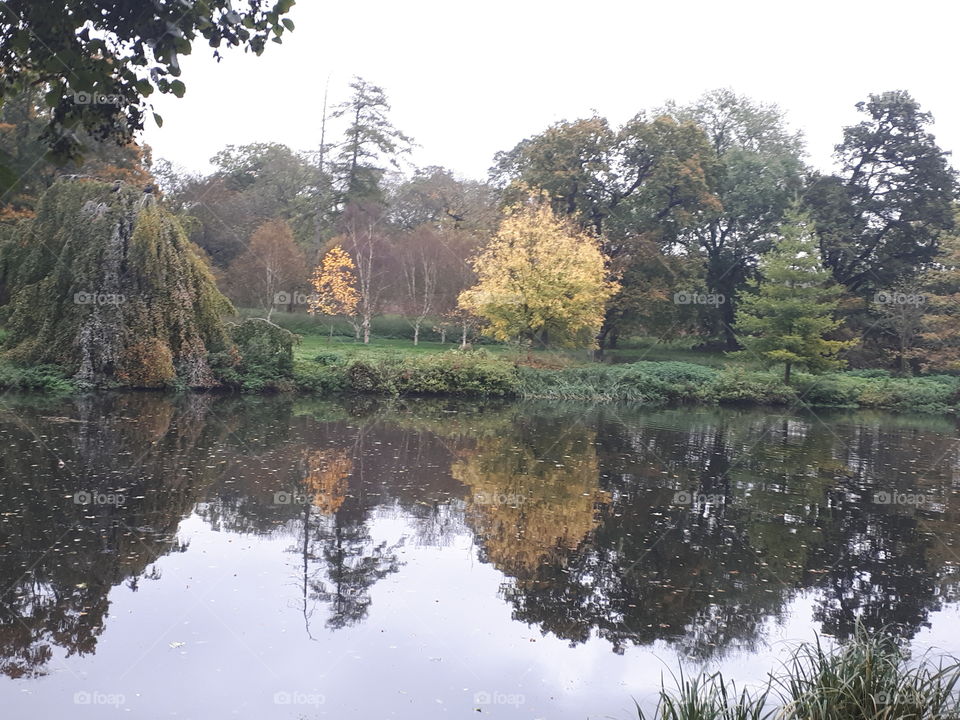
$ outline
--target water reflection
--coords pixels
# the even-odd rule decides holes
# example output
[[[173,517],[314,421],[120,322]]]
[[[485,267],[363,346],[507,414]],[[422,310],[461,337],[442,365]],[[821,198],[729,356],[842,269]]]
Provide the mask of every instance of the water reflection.
[[[755,651],[767,626],[801,593],[814,597],[814,628],[844,638],[859,617],[872,627],[893,624],[908,638],[929,622],[930,613],[957,599],[958,461],[955,424],[945,419],[842,413],[781,417],[765,412],[706,409],[645,412],[624,409],[412,401],[378,402],[365,399],[340,403],[203,396],[176,398],[142,394],[113,396],[39,408],[32,400],[8,401],[0,416],[0,590],[0,672],[14,679],[44,675],[58,647],[67,656],[93,654],[107,625],[111,589],[163,581],[155,562],[169,553],[191,552],[177,534],[182,520],[194,512],[214,531],[254,538],[285,538],[307,636],[362,624],[372,609],[374,586],[390,577],[402,577],[403,557],[471,535],[477,558],[502,573],[499,594],[514,618],[575,645],[601,637],[615,653],[663,639],[691,658]],[[402,525],[398,540],[375,540],[370,527],[380,518]],[[123,501],[77,503],[77,493]]]

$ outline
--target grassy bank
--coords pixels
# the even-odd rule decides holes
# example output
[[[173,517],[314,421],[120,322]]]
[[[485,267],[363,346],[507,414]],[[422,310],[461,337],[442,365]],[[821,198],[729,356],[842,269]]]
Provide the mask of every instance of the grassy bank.
[[[399,352],[386,347],[337,349],[328,347],[311,358],[300,357],[295,361],[293,382],[301,391],[327,393],[346,391],[389,395],[420,394],[491,396],[600,402],[628,402],[647,405],[674,403],[789,406],[800,405],[942,412],[954,411],[960,398],[960,378],[954,376],[894,377],[885,371],[848,371],[815,376],[798,372],[790,386],[784,384],[780,373],[751,370],[738,366],[721,369],[692,363],[672,361],[643,361],[627,364],[580,363],[561,368],[531,367],[515,363],[517,357],[481,350],[435,352],[424,347],[415,352]]]
[[[960,717],[960,665],[954,658],[942,659],[924,656],[914,661],[890,637],[859,630],[851,642],[830,652],[818,642],[800,645],[780,670],[771,673],[765,686],[756,690],[738,689],[718,674],[701,674],[689,678],[681,674],[674,678],[674,687],[662,687],[655,712],[648,716],[638,707],[638,715],[643,720],[730,720],[899,720],[943,720]]]
[[[674,403],[725,405],[821,406],[943,413],[955,411],[960,401],[960,376],[897,377],[884,370],[861,370],[814,375],[795,373],[792,384],[784,385],[780,372],[760,370],[717,353],[700,353],[681,347],[638,344],[614,353],[613,362],[595,363],[589,351],[539,351],[519,353],[515,347],[493,344],[459,351],[455,343],[426,340],[415,347],[409,340],[380,336],[365,346],[342,334],[316,334],[323,321],[301,315],[280,314],[280,324],[309,334],[301,335],[293,348],[292,372],[289,361],[280,365],[266,358],[263,365],[239,374],[234,384],[248,392],[298,392],[310,394],[365,393],[391,396],[414,395],[480,396],[589,402],[624,402],[652,406]],[[76,389],[57,367],[18,367],[0,363],[0,389],[65,393]],[[401,318],[380,318],[380,331],[409,332],[409,326]]]

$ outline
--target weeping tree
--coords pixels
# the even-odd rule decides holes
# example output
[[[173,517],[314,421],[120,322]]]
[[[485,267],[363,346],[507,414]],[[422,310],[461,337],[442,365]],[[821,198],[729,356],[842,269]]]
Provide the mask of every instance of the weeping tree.
[[[8,302],[3,309],[3,321],[9,331],[3,352],[7,359],[21,364],[55,364],[82,383],[148,387],[179,385],[208,388],[219,384],[210,357],[229,358],[237,354],[220,318],[232,310],[229,302],[219,293],[212,276],[175,218],[160,206],[152,194],[130,186],[73,178],[58,180],[41,198],[35,218],[20,224],[10,240],[19,250],[16,273],[9,273]]]

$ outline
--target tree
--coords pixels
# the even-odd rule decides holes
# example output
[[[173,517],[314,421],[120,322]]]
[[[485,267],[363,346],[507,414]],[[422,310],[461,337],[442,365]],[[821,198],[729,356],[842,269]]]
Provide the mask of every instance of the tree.
[[[943,238],[941,245],[941,254],[923,278],[922,288],[925,314],[920,335],[920,361],[923,367],[933,370],[955,372],[960,370],[960,235],[954,233]]]
[[[519,338],[521,342],[589,347],[593,345],[603,319],[606,302],[619,288],[618,283],[607,280],[606,259],[594,239],[576,230],[569,222],[557,217],[546,202],[512,207],[507,210],[498,233],[472,263],[478,278],[477,284],[460,295],[459,305],[488,322],[487,332],[499,341]]]
[[[311,280],[314,294],[310,297],[308,310],[311,314],[320,313],[330,316],[350,316],[354,314],[359,298],[355,288],[356,280],[354,263],[340,245],[336,245],[323,256],[320,264],[314,269]],[[331,324],[331,337],[333,332],[333,324]]]
[[[704,214],[680,234],[679,241],[692,253],[702,253],[706,260],[706,283],[710,294],[724,295],[726,302],[718,305],[711,329],[714,335],[722,337],[728,349],[736,349],[736,339],[732,328],[737,294],[747,280],[755,276],[758,259],[768,249],[788,207],[802,187],[803,165],[803,143],[801,134],[788,131],[783,113],[777,106],[757,103],[728,89],[710,91],[690,106],[682,107],[669,103],[664,111],[681,121],[693,122],[706,133],[710,144],[711,171],[708,175],[709,187],[719,201],[720,212]]]
[[[393,126],[387,116],[391,108],[383,89],[356,76],[350,86],[353,93],[351,98],[335,107],[332,113],[333,118],[347,118],[349,123],[338,153],[332,164],[332,171],[340,185],[341,203],[379,200],[381,196],[380,182],[385,172],[384,163],[397,167],[397,156],[408,151],[413,141]]]
[[[538,135],[524,140],[509,152],[498,153],[491,177],[503,187],[506,203],[514,202],[534,187],[548,193],[554,212],[574,219],[581,228],[600,238],[602,250],[611,260],[614,270],[628,278],[631,263],[644,263],[649,254],[649,242],[656,242],[663,251],[674,246],[681,233],[705,216],[712,216],[721,208],[710,187],[715,162],[705,135],[693,122],[660,115],[649,120],[642,112],[616,131],[601,116],[556,124]],[[630,304],[638,297],[625,282],[622,293],[612,304],[600,334],[600,346],[614,346],[619,332],[628,328],[632,312],[642,309]]]
[[[841,366],[840,352],[853,346],[856,342],[828,340],[823,337],[842,323],[833,317],[842,288],[836,285],[828,286],[831,273],[822,265],[813,229],[808,218],[792,209],[781,227],[779,241],[760,261],[761,282],[751,282],[752,293],[742,295],[736,316],[736,329],[747,354],[758,358],[767,365],[784,364],[784,382],[789,383],[793,365],[817,371]]]
[[[341,220],[342,233],[339,238],[339,242],[349,254],[355,267],[358,298],[355,315],[349,318],[357,339],[362,339],[365,345],[369,343],[372,318],[379,312],[383,298],[390,284],[387,279],[391,253],[389,238],[384,227],[384,214],[381,206],[371,205],[352,205],[347,207]]]
[[[870,307],[878,318],[877,325],[893,338],[894,345],[890,352],[900,373],[909,376],[912,367],[924,354],[919,337],[925,326],[926,307],[924,294],[911,284],[902,283],[890,290],[877,292]]]
[[[82,150],[73,130],[82,125],[98,139],[114,138],[127,144],[144,125],[145,99],[155,91],[180,97],[185,93],[179,62],[180,56],[189,54],[195,41],[202,37],[219,61],[221,46],[241,47],[258,55],[264,51],[268,40],[279,43],[284,30],[293,30],[293,21],[285,17],[295,0],[249,0],[237,11],[230,0],[213,0],[201,3],[186,3],[174,0],[158,0],[148,3],[132,3],[104,0],[6,0],[0,7],[0,104],[31,86],[45,88],[44,103],[53,110],[43,135],[55,158],[75,158]]]
[[[151,194],[96,181],[75,179],[56,182],[42,197],[35,217],[18,227],[13,239],[25,246],[10,288],[10,303],[4,308],[6,358],[26,364],[54,364],[81,381],[91,384],[112,383],[135,387],[161,387],[175,382],[192,387],[217,386],[213,357],[230,352],[231,342],[220,317],[233,310],[175,219]]]
[[[440,228],[484,234],[488,237],[494,233],[500,217],[496,190],[490,184],[472,180],[460,180],[451,171],[441,167],[432,166],[415,170],[413,177],[387,187],[391,223],[401,229],[410,230],[425,224]]]
[[[182,216],[190,218],[191,238],[209,254],[218,267],[227,267],[245,248],[246,241],[262,223],[275,219],[287,220],[299,246],[309,251],[311,264],[317,260],[320,247],[316,243],[318,223],[325,227],[330,219],[317,217],[316,199],[321,190],[318,170],[310,158],[279,143],[254,143],[240,146],[229,145],[210,158],[216,170],[207,177],[178,176],[164,170],[168,204]]]
[[[307,272],[303,251],[295,244],[290,226],[284,220],[271,220],[260,225],[252,234],[248,248],[228,267],[227,280],[237,300],[255,302],[267,312],[267,320],[271,317],[275,303],[291,305],[293,294],[305,285]]]
[[[406,316],[414,331],[413,344],[418,345],[421,326],[437,305],[438,278],[442,256],[446,250],[441,232],[424,224],[399,238],[397,252],[403,279],[403,305]]]
[[[906,91],[894,91],[872,96],[855,107],[868,117],[856,125],[847,127],[835,154],[841,166],[840,174],[816,178],[807,193],[807,201],[816,224],[824,260],[838,282],[864,297],[914,277],[936,256],[939,238],[954,228],[953,203],[956,196],[956,174],[949,166],[946,152],[940,149],[928,128],[933,120]]]
[[[38,88],[29,88],[17,96],[9,98],[0,106],[0,157],[16,178],[4,188],[0,186],[0,221],[10,221],[32,216],[40,197],[54,182],[59,174],[75,174],[113,182],[120,181],[140,187],[146,186],[151,180],[149,169],[151,163],[149,147],[129,143],[121,145],[110,141],[102,142],[81,131],[76,133],[79,140],[88,148],[82,161],[66,162],[60,167],[42,160],[45,150],[42,134],[49,120],[50,112],[44,104],[42,91]]]

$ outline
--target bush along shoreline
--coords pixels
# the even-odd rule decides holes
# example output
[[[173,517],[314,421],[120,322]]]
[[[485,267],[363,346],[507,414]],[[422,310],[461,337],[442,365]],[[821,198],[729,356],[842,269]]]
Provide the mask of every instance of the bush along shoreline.
[[[815,375],[796,372],[790,384],[784,384],[781,373],[733,367],[721,369],[687,362],[669,361],[645,361],[616,365],[595,363],[554,369],[525,366],[481,348],[421,354],[401,353],[376,354],[328,351],[309,358],[292,358],[289,345],[274,337],[268,342],[258,335],[254,346],[244,345],[244,361],[238,365],[223,365],[221,390],[252,393],[296,393],[323,396],[342,394],[409,395],[464,397],[490,397],[664,406],[671,404],[798,406],[881,409],[935,413],[955,413],[960,402],[960,377],[947,375],[897,377],[884,370],[854,370]],[[55,366],[20,367],[0,363],[0,389],[67,393],[92,389],[78,385]]]

